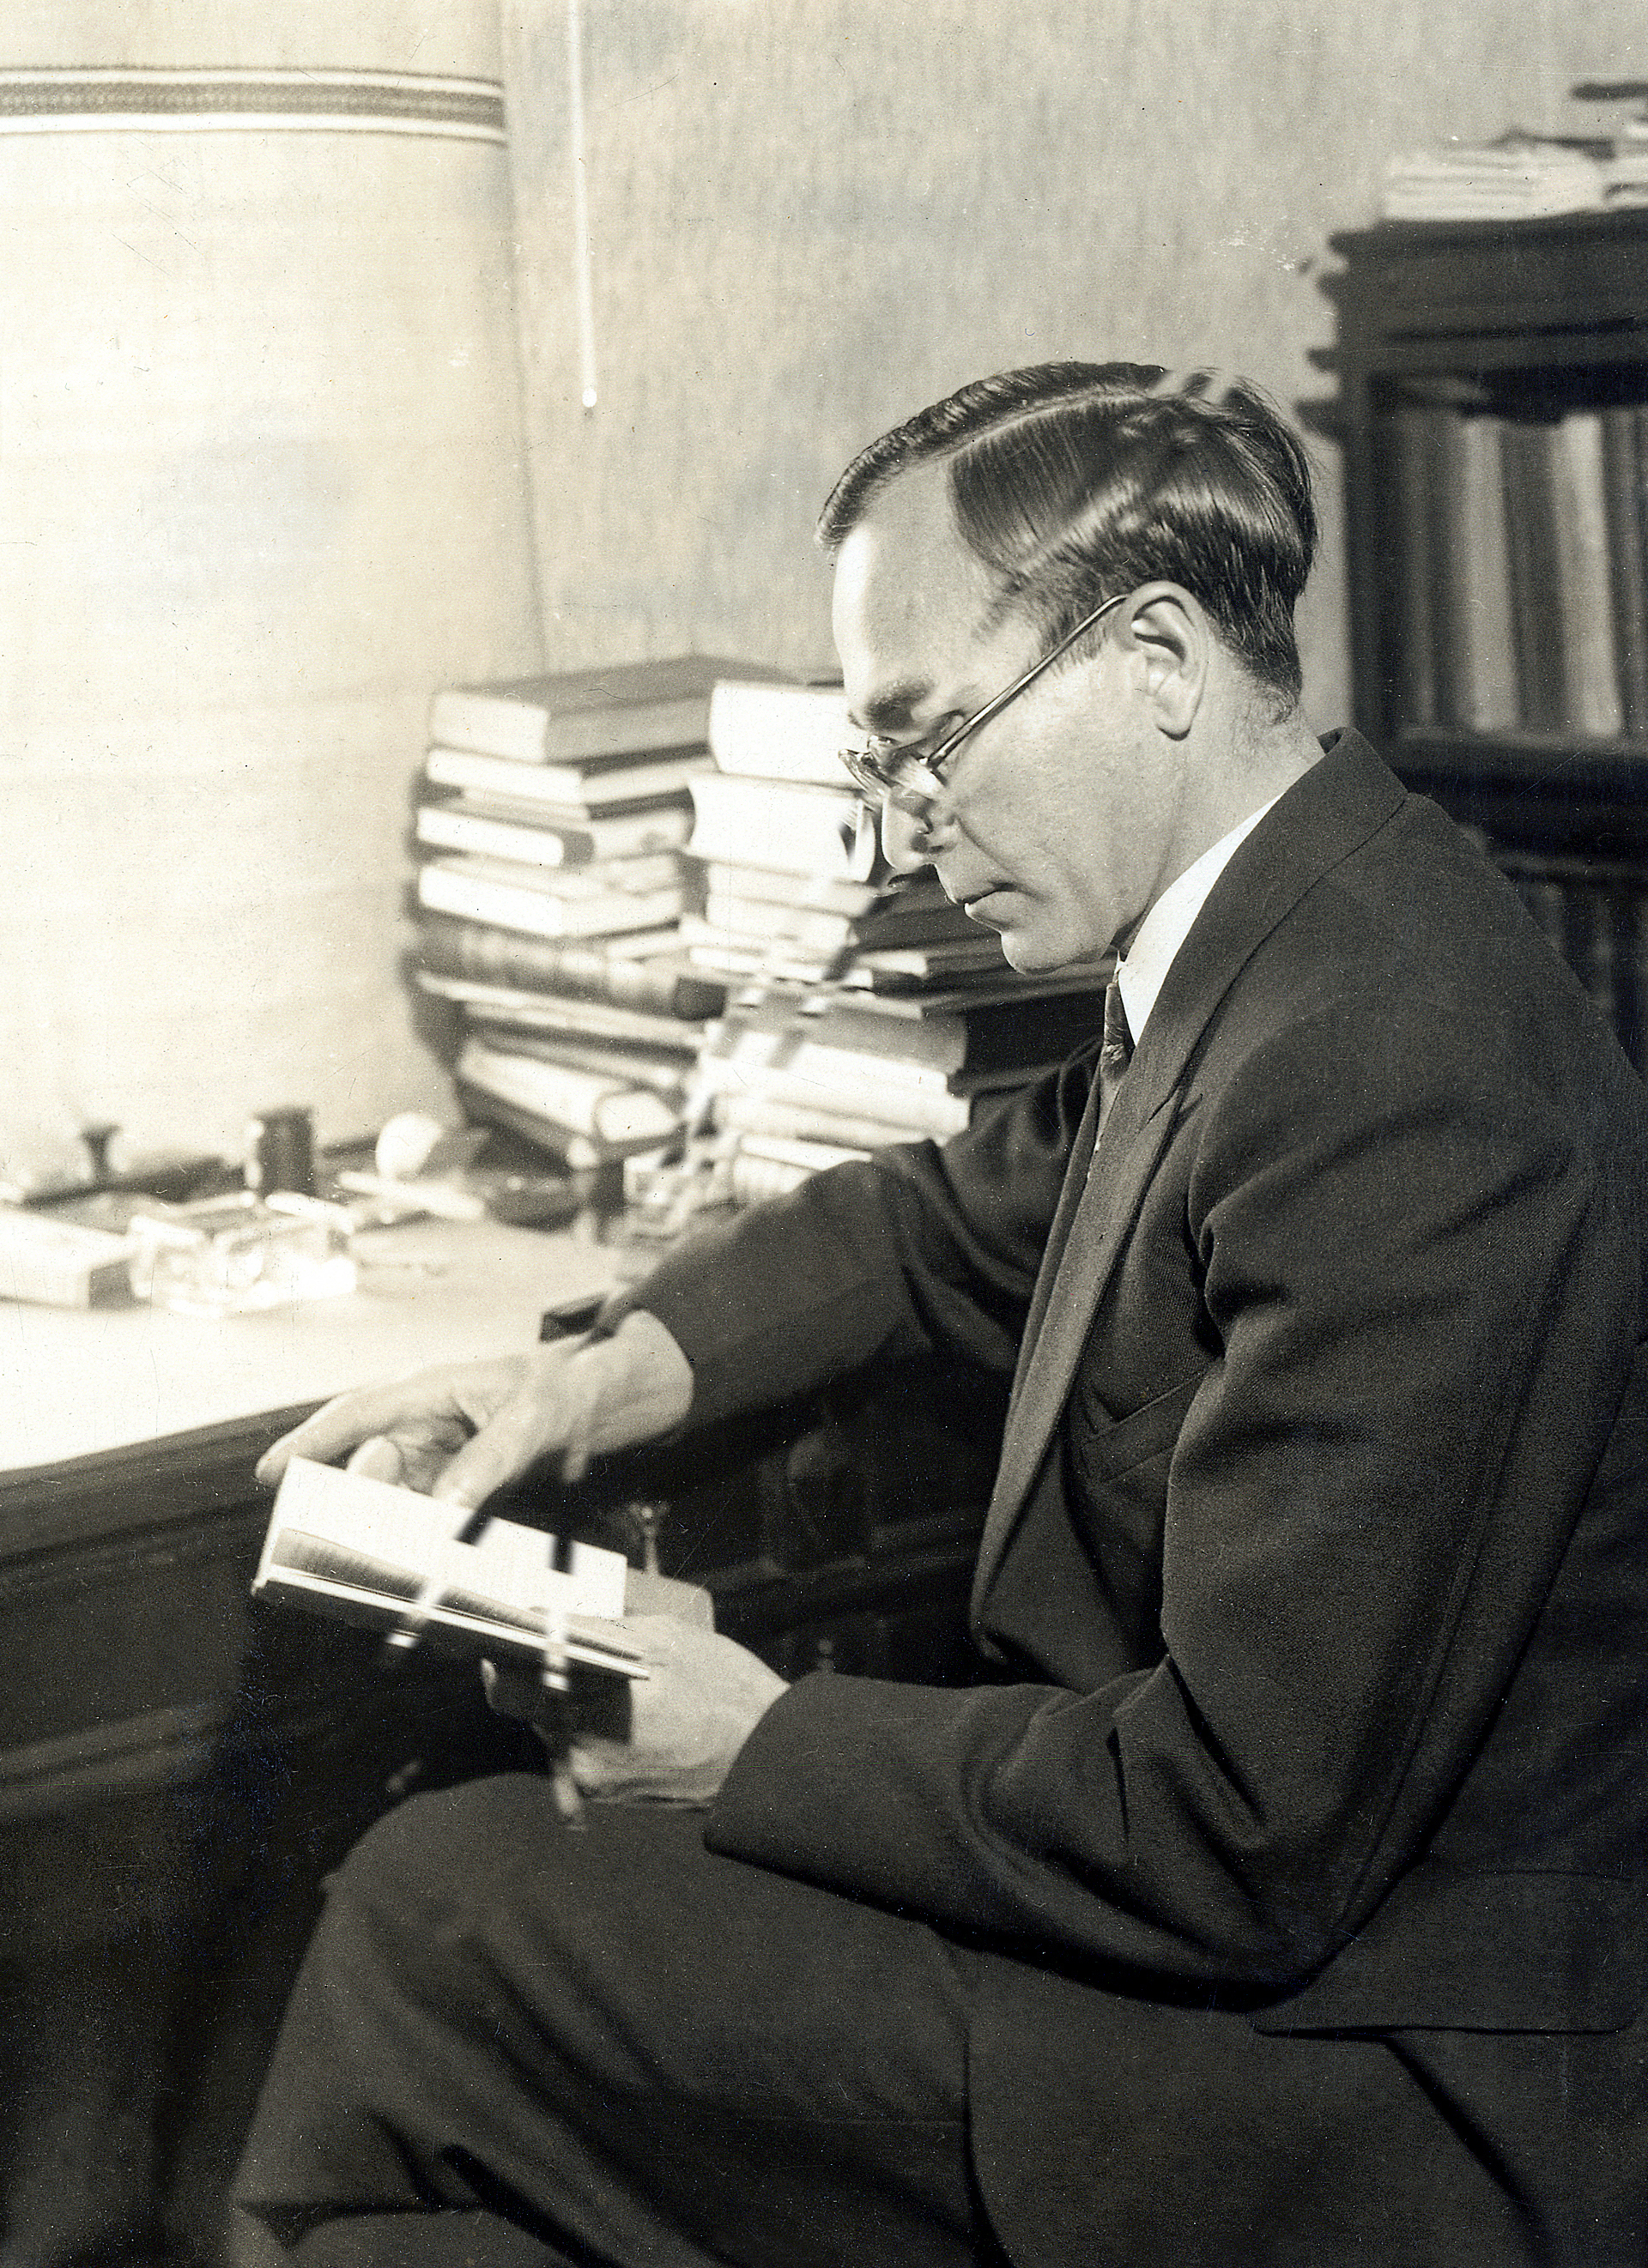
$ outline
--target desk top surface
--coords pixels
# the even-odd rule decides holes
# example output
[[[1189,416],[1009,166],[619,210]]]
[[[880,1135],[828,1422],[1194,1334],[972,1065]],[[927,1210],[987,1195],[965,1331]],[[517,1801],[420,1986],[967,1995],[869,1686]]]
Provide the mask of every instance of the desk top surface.
[[[292,1407],[433,1364],[520,1351],[535,1343],[546,1306],[604,1294],[618,1278],[617,1255],[573,1232],[551,1235],[498,1225],[423,1222],[372,1233],[359,1241],[360,1282],[353,1293],[248,1315],[202,1320],[139,1306],[80,1312],[0,1302],[0,1473],[15,1472]]]

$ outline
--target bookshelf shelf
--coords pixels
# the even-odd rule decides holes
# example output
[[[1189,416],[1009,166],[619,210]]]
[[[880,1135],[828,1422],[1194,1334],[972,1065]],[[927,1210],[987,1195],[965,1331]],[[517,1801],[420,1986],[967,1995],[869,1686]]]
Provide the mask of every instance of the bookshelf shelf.
[[[1563,851],[1648,857],[1648,740],[1623,738],[1580,743],[1556,734],[1521,731],[1494,735],[1410,727],[1401,729],[1392,749],[1397,770],[1410,787],[1436,798],[1456,817],[1504,840]]]
[[[1355,719],[1408,782],[1477,828],[1587,984],[1643,1070],[1648,1048],[1648,941],[1613,956],[1578,949],[1602,894],[1611,934],[1648,940],[1636,908],[1648,896],[1648,208],[1515,222],[1389,224],[1333,238],[1341,266],[1322,285],[1336,313],[1334,342],[1312,357],[1334,379],[1334,395],[1304,413],[1342,446]]]

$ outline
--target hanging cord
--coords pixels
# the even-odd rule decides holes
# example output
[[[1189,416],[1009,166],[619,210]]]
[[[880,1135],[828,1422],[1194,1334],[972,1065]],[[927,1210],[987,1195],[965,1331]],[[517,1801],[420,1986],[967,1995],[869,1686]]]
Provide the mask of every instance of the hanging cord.
[[[592,413],[597,405],[598,389],[593,288],[593,260],[588,186],[581,11],[581,0],[567,0],[567,48],[576,309],[581,401],[585,413]]]

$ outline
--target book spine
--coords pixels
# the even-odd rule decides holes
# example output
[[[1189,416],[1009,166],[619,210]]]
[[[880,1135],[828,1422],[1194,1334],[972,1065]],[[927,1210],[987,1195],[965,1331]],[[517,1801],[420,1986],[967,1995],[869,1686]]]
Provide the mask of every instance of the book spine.
[[[770,783],[707,773],[689,782],[696,814],[688,848],[705,861],[764,865],[809,875],[861,881],[871,879],[879,864],[876,815],[858,797],[821,788]]]
[[[454,1075],[466,1085],[488,1090],[504,1101],[534,1111],[567,1131],[616,1146],[636,1141],[664,1140],[675,1130],[679,1113],[654,1090],[543,1057],[505,1053],[471,1038],[461,1052]]]
[[[531,887],[462,873],[437,863],[421,867],[418,879],[418,899],[427,909],[544,937],[606,934],[665,925],[678,917],[684,907],[683,891],[676,887],[609,897],[566,898]]]
[[[602,1079],[604,1083],[647,1087],[676,1100],[694,1059],[691,1049],[666,1055],[611,1041],[559,1034],[543,1035],[470,1014],[467,1027],[487,1049],[504,1055],[526,1057]]]
[[[881,1084],[867,1079],[833,1086],[802,1071],[781,1068],[747,1072],[711,1056],[698,1065],[699,1092],[733,1097],[758,1096],[814,1112],[848,1115],[884,1127],[883,1140],[942,1137],[959,1131],[970,1121],[967,1100],[942,1089]]]
[[[846,696],[838,689],[803,686],[786,687],[729,681],[717,685],[710,701],[708,744],[720,769],[730,773],[836,785],[844,778],[838,751],[856,737],[847,715]]]
[[[1602,413],[1603,477],[1616,665],[1623,731],[1635,736],[1648,734],[1648,558],[1645,555],[1644,513],[1643,411],[1635,405],[1615,405]]]
[[[461,1078],[454,1082],[456,1097],[470,1123],[494,1125],[514,1135],[556,1160],[563,1167],[574,1172],[592,1171],[615,1163],[631,1152],[571,1131],[533,1109],[514,1102]],[[631,1147],[644,1148],[651,1145],[640,1143]]]
[[[1615,737],[1623,729],[1614,632],[1615,612],[1605,492],[1602,422],[1600,412],[1579,409],[1563,417],[1553,436],[1553,500],[1557,562],[1556,604],[1560,619],[1564,728],[1587,736]]]
[[[519,762],[572,763],[629,755],[650,755],[667,749],[705,745],[709,696],[692,696],[659,703],[632,703],[574,710],[554,716],[540,705],[454,688],[434,696],[430,715],[430,739],[444,747]]]
[[[715,1123],[726,1130],[767,1138],[821,1140],[855,1149],[874,1150],[891,1143],[927,1138],[959,1130],[947,1113],[946,1124],[936,1130],[912,1126],[907,1123],[828,1108],[817,1102],[798,1102],[769,1094],[728,1094],[718,1098],[714,1110]]]
[[[787,946],[829,955],[852,939],[854,924],[847,916],[784,906],[773,902],[734,897],[710,890],[704,901],[704,918],[711,928],[722,932],[730,941],[779,939]]]
[[[1396,637],[1393,672],[1398,725],[1423,727],[1438,721],[1436,630],[1437,574],[1433,504],[1434,436],[1441,411],[1430,405],[1409,404],[1398,409],[1388,420],[1389,487],[1395,541],[1386,564],[1389,583],[1385,612]]]
[[[1451,416],[1438,459],[1437,544],[1441,584],[1449,595],[1444,620],[1438,624],[1438,694],[1441,721],[1464,730],[1489,732],[1513,727],[1519,717],[1501,447],[1497,421],[1486,416]]]
[[[1563,654],[1562,622],[1557,610],[1558,556],[1553,473],[1554,428],[1543,423],[1506,419],[1500,427],[1511,605],[1515,637],[1519,714],[1525,726],[1558,732],[1564,726],[1566,671]]]
[[[680,885],[687,871],[678,852],[669,850],[573,866],[544,866],[474,851],[440,851],[431,863],[450,876],[527,890],[562,901],[575,902],[640,895]]]
[[[726,1005],[726,984],[670,967],[614,956],[598,945],[559,943],[454,917],[432,916],[420,924],[418,959],[431,972],[525,990],[559,994],[698,1021],[721,1014]]]

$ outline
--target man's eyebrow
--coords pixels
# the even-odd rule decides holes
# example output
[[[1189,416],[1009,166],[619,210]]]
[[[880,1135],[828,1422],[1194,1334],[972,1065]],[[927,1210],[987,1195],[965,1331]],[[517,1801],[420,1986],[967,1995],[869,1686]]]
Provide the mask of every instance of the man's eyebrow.
[[[907,724],[913,711],[932,694],[932,681],[914,679],[899,682],[866,699],[861,707],[850,712],[852,721],[873,733],[884,733]]]

